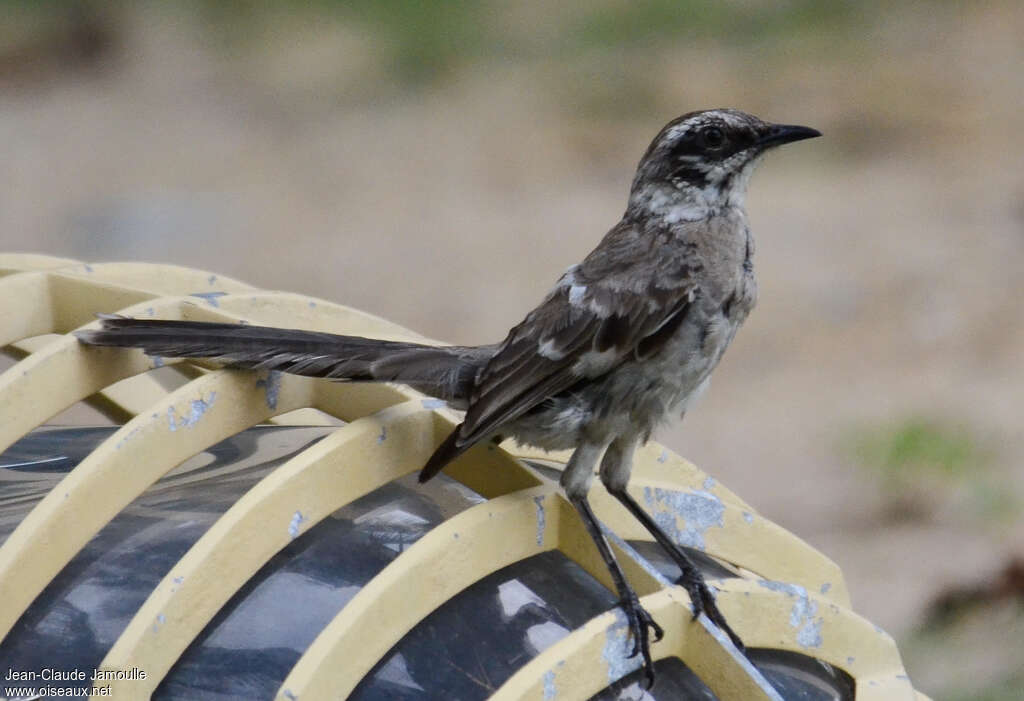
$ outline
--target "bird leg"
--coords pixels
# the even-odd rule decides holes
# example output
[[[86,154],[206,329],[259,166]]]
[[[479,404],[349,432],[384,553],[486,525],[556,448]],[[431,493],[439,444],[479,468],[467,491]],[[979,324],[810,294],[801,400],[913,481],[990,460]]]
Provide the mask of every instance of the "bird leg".
[[[628,582],[602,532],[598,521],[592,511],[586,497],[569,496],[570,501],[578,512],[608,569],[620,599],[619,603],[625,613],[634,641],[633,650],[628,657],[635,657],[638,653],[642,655],[647,687],[653,686],[654,678],[653,663],[650,650],[650,632],[654,631],[655,643],[663,637],[664,631],[651,615],[640,603],[638,595]]]
[[[631,658],[641,653],[648,688],[652,687],[654,680],[653,662],[650,651],[650,632],[654,631],[655,641],[662,639],[664,631],[640,603],[637,593],[628,582],[624,572],[615,557],[587,500],[586,495],[593,477],[593,467],[604,446],[600,444],[583,443],[576,449],[562,475],[561,482],[569,500],[578,512],[587,531],[597,547],[598,551],[610,574],[618,596],[620,605],[625,613],[634,642]]]
[[[690,597],[695,620],[703,611],[716,626],[726,633],[737,648],[743,650],[744,646],[740,638],[731,628],[720,611],[702,573],[690,558],[654,520],[628,492],[626,487],[631,469],[632,456],[636,445],[636,441],[623,441],[615,440],[604,454],[601,466],[601,479],[606,488],[643,526],[667,553],[680,569],[681,575],[677,583],[686,589]]]

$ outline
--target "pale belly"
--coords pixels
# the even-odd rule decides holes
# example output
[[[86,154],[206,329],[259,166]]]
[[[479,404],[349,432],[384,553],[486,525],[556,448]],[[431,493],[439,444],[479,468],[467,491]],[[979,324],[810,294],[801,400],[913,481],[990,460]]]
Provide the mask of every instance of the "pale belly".
[[[719,313],[683,324],[670,341],[653,357],[626,361],[602,377],[581,383],[570,391],[549,399],[535,410],[519,418],[502,432],[514,435],[520,442],[550,450],[573,449],[584,439],[603,443],[620,436],[638,436],[645,441],[659,424],[682,414],[706,389],[712,373],[737,330],[741,319],[727,317]]]

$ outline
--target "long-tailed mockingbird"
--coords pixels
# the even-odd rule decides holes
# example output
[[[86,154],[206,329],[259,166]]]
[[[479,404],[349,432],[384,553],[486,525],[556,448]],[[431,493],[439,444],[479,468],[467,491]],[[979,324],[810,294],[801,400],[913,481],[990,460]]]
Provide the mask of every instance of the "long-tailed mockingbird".
[[[78,332],[80,340],[95,345],[136,347],[156,356],[214,358],[239,367],[269,369],[336,380],[401,382],[465,411],[465,419],[432,454],[419,476],[425,482],[478,441],[505,435],[546,450],[575,449],[560,480],[609,569],[634,639],[633,655],[642,654],[649,682],[653,680],[649,634],[659,639],[663,631],[641,604],[616,560],[586,499],[597,465],[602,483],[643,525],[679,566],[696,615],[704,612],[741,647],[741,641],[728,626],[702,576],[691,560],[626,491],[634,452],[669,415],[681,414],[704,388],[730,341],[756,302],[756,284],[752,266],[753,242],[743,205],[749,178],[761,156],[771,147],[821,135],[809,127],[773,124],[731,108],[688,113],[664,126],[640,160],[623,217],[583,261],[570,267],[538,306],[497,345],[440,347],[314,332],[231,324],[183,322],[104,317],[101,329]]]

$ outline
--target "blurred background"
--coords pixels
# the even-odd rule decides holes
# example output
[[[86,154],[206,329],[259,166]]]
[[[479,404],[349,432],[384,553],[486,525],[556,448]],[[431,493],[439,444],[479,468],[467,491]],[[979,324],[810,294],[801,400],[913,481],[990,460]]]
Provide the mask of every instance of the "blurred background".
[[[782,149],[762,164],[748,197],[762,297],[699,406],[659,438],[842,565],[859,612],[896,636],[915,685],[938,700],[1019,699],[1024,688],[1024,309],[1024,173],[1021,153],[1024,95],[1024,5],[1017,0],[883,2],[879,0],[601,0],[582,2],[435,0],[112,2],[0,0],[0,250],[48,253],[92,261],[143,260],[197,266],[263,287],[310,294],[377,313],[434,338],[460,343],[499,341],[568,266],[588,252],[621,214],[636,161],[664,122],[686,111],[725,105],[821,129],[827,138]]]

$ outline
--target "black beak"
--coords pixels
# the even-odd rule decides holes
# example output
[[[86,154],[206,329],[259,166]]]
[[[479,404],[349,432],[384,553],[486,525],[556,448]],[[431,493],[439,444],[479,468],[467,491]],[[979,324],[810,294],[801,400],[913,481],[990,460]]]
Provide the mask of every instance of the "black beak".
[[[761,137],[758,141],[758,145],[765,148],[771,147],[806,139],[818,137],[822,135],[820,131],[806,126],[773,124],[768,126],[762,133]]]

